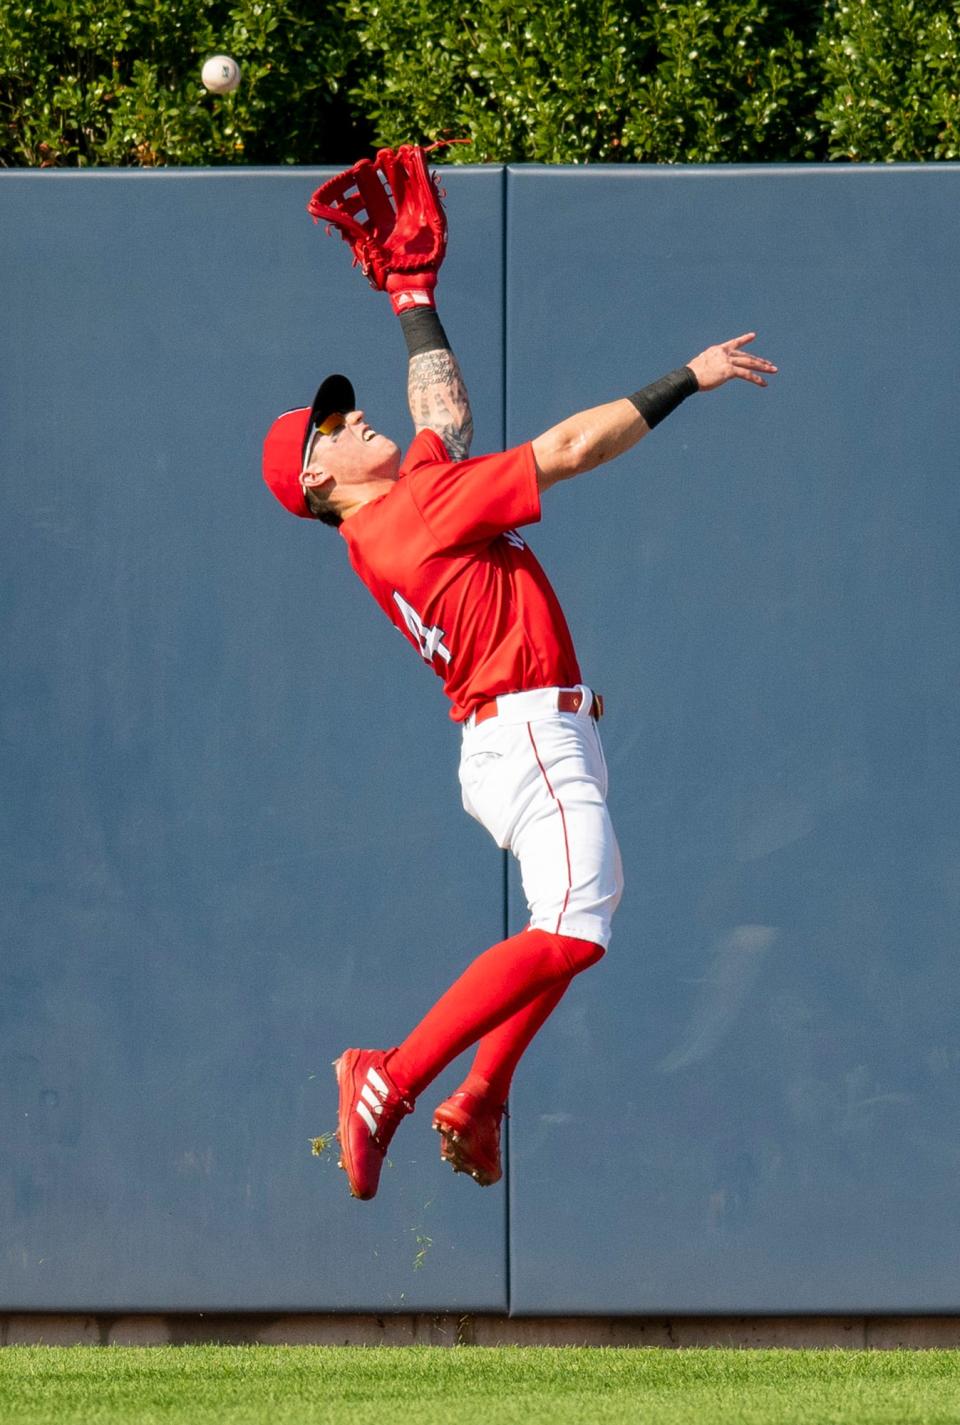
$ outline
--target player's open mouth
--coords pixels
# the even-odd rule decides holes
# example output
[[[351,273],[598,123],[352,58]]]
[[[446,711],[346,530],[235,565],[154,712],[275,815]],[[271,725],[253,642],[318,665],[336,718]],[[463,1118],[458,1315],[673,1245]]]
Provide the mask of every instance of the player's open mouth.
[[[373,439],[377,433],[373,430],[367,427],[362,436],[362,441],[367,442]]]

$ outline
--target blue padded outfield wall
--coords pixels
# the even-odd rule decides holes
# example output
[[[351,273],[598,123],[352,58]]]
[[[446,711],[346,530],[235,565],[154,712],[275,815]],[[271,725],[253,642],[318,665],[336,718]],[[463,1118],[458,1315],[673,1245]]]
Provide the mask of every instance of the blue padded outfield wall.
[[[515,876],[458,804],[457,741],[438,685],[371,602],[334,532],[286,517],[260,484],[259,448],[268,423],[335,369],[352,374],[373,425],[405,434],[405,350],[392,315],[303,209],[327,170],[0,173],[5,291],[0,460],[3,631],[0,1012],[0,1309],[470,1311],[622,1313],[960,1311],[960,715],[959,167],[924,168],[448,169],[451,246],[441,283],[442,311],[472,392],[480,451],[527,439],[574,410],[626,393],[716,341],[753,328],[782,373],[766,393],[740,385],[690,402],[619,464],[551,492],[532,540],[566,605],[587,679],[608,698],[604,734],[628,883],[608,958],[575,985],[524,1061],[511,1103],[507,1183],[485,1192],[441,1166],[429,1114],[464,1066],[452,1065],[397,1137],[376,1203],[353,1203],[332,1157],[311,1157],[309,1140],[336,1123],[331,1060],[347,1043],[395,1043],[467,960],[524,918]]]

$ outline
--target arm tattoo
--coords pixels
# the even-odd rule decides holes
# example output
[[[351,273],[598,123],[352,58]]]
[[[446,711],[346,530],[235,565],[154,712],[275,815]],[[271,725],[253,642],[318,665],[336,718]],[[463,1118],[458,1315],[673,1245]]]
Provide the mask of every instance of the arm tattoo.
[[[462,460],[468,455],[473,435],[473,420],[466,386],[457,359],[449,349],[437,349],[411,357],[408,370],[408,397],[411,413],[416,430],[427,428],[434,430],[444,442],[453,460]]]

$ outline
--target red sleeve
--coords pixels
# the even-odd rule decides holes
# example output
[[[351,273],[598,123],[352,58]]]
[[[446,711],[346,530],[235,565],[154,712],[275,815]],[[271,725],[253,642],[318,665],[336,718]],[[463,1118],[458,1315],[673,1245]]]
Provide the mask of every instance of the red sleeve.
[[[423,428],[416,435],[404,457],[400,471],[400,478],[406,477],[425,464],[437,462],[449,462],[450,456],[443,441],[437,433],[428,428]]]
[[[445,549],[488,541],[510,529],[539,521],[541,510],[536,467],[530,442],[503,452],[451,463],[439,438],[433,432],[420,432],[404,462],[404,473],[409,477],[408,492],[439,547]],[[431,454],[437,448],[444,453]]]

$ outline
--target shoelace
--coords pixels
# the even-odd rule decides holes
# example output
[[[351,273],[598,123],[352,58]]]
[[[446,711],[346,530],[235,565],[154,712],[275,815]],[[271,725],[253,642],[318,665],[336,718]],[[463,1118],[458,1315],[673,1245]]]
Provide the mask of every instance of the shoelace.
[[[412,1111],[412,1105],[402,1098],[398,1096],[387,1100],[384,1104],[382,1112],[378,1118],[376,1132],[370,1136],[372,1141],[381,1152],[385,1153],[387,1147],[402,1118]]]

